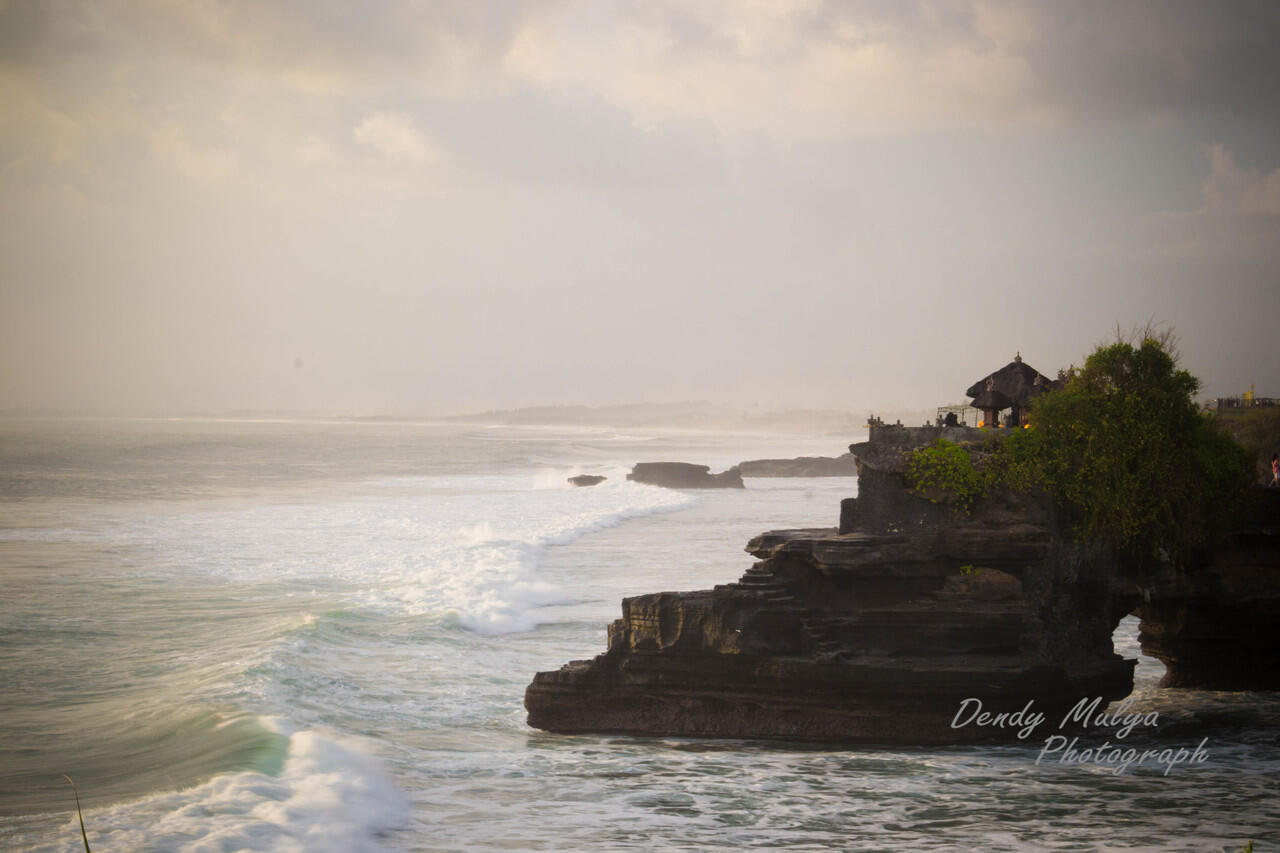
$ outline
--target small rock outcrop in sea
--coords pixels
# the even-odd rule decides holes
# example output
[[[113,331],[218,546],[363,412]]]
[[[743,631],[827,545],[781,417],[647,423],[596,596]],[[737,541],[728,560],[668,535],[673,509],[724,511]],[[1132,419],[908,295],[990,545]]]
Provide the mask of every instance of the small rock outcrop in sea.
[[[856,462],[852,454],[845,454],[838,457],[800,457],[792,459],[765,459],[744,461],[737,466],[743,477],[820,477],[857,476]]]
[[[1110,637],[1119,619],[1137,604],[1132,585],[1119,582],[1112,557],[1100,549],[1064,541],[1049,505],[1027,496],[1004,494],[981,501],[970,514],[910,493],[903,478],[907,447],[933,439],[931,435],[908,436],[903,427],[873,428],[871,441],[851,448],[860,469],[859,497],[843,502],[840,528],[773,531],[757,536],[746,548],[758,561],[737,582],[698,592],[663,592],[624,599],[621,617],[610,626],[607,652],[534,677],[524,696],[530,726],[552,731],[765,738],[897,744],[945,744],[1015,735],[1008,730],[973,725],[951,727],[963,700],[977,697],[990,712],[1015,712],[1033,700],[1038,711],[1060,715],[1084,697],[1121,698],[1131,691],[1134,662],[1115,655]]]
[[[657,462],[655,463],[637,463],[626,477],[630,481],[673,488],[688,488],[692,489],[713,488],[744,488],[742,476],[736,466],[718,474],[711,474],[709,466],[678,462]]]
[[[568,478],[568,482],[575,486],[582,487],[593,486],[605,481],[608,477],[601,475],[588,475],[585,474],[573,476]]]

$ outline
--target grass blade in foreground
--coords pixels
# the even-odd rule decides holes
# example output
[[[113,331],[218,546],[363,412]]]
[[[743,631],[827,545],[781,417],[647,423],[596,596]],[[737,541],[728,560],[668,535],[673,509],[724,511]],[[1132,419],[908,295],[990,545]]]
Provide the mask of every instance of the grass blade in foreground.
[[[81,809],[78,797],[78,791],[73,780],[65,774],[63,775],[72,786],[76,801],[77,813],[79,819],[85,851],[85,853],[91,853],[85,830]]]

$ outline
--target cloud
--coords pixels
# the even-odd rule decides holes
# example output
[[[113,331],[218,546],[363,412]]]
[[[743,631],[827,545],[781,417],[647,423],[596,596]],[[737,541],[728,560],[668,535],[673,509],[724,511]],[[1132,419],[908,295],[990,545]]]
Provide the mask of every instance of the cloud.
[[[58,168],[70,165],[83,166],[87,135],[83,120],[51,103],[36,83],[11,75],[0,74],[0,166],[7,168]]]
[[[1021,97],[1032,82],[1022,57],[974,37],[971,23],[958,23],[948,16],[922,22],[892,6],[837,6],[814,1],[774,4],[654,3],[620,7],[616,20],[603,22],[575,7],[564,7],[525,26],[514,39],[503,63],[507,74],[548,91],[590,90],[646,122],[697,115],[727,132],[764,132],[784,138],[901,132],[906,129],[972,125],[1021,119],[1041,121],[1045,105]]]
[[[1202,185],[1205,206],[1211,212],[1223,214],[1259,214],[1280,216],[1280,169],[1265,174],[1259,170],[1240,168],[1230,150],[1221,144],[1213,144],[1208,151],[1210,171]]]
[[[298,160],[306,166],[321,168],[331,168],[341,164],[341,157],[329,142],[317,136],[310,135],[301,142],[295,150]]]
[[[542,180],[557,180],[566,161],[607,182],[618,169],[631,173],[694,171],[668,167],[690,150],[707,160],[703,141],[680,142],[676,136],[762,137],[789,142],[933,133],[1032,130],[1111,122],[1177,128],[1210,113],[1261,120],[1280,133],[1280,110],[1276,110],[1280,16],[1247,4],[1131,3],[1120,6],[998,0],[930,3],[709,0],[692,4],[670,0],[539,3],[319,4],[290,0],[251,4],[102,0],[92,3],[0,2],[0,115],[7,162],[88,161],[71,179],[83,183],[88,172],[121,173],[104,152],[122,153],[131,134],[152,151],[169,123],[184,127],[187,137],[157,144],[185,175],[224,175],[232,165],[270,181],[283,161],[353,165],[351,144],[385,164],[426,166],[443,158],[468,159],[491,181],[548,165]],[[535,151],[526,151],[512,109],[545,113]],[[246,118],[233,132],[219,137],[220,112]],[[436,119],[453,108],[465,116],[446,129]],[[626,148],[596,138],[602,126]],[[307,140],[329,140],[327,151]]]
[[[1020,47],[1039,83],[1031,95],[1051,101],[1081,120],[1150,119],[1197,114],[1263,117],[1274,122],[1277,100],[1274,82],[1280,69],[1280,57],[1273,47],[1280,38],[1280,16],[1270,4],[1243,2],[1207,4],[1186,0],[1116,4],[1072,1],[1021,6],[1034,17],[1033,36]]]
[[[547,91],[589,90],[644,120],[694,115],[713,121],[721,131],[765,132],[780,138],[856,136],[959,129],[1061,126],[1100,121],[1162,122],[1192,114],[1275,116],[1280,16],[1258,4],[1155,2],[1108,4],[990,0],[920,4],[803,1],[771,3],[715,2],[691,3],[655,0],[643,3],[555,5],[517,29],[503,60],[505,74]]]
[[[353,137],[357,143],[369,150],[391,160],[417,166],[430,165],[440,162],[444,157],[438,146],[416,127],[412,119],[403,113],[389,112],[377,112],[366,116],[353,128]]]
[[[189,179],[203,183],[216,183],[225,180],[237,172],[238,162],[234,153],[225,149],[200,145],[191,142],[183,129],[174,125],[166,125],[157,129],[151,136],[152,150],[164,163]]]
[[[19,394],[0,374],[0,399],[73,399],[76,387],[127,394],[135,373],[155,389],[129,399],[238,405],[263,364],[306,360],[308,376],[339,364],[345,378],[314,404],[327,407],[370,395],[491,393],[494,406],[510,395],[653,396],[697,362],[707,378],[680,393],[715,396],[719,386],[798,399],[804,382],[873,396],[917,381],[856,372],[888,346],[921,352],[919,381],[953,358],[959,329],[1000,327],[1057,337],[1063,363],[1115,321],[1144,320],[1169,290],[1250,292],[1250,299],[1197,296],[1168,320],[1196,332],[1217,302],[1247,315],[1221,357],[1224,372],[1266,359],[1258,304],[1275,304],[1280,113],[1274,9],[1245,3],[950,0],[905,5],[891,0],[597,0],[346,4],[300,0],[213,4],[199,0],[0,1],[0,325],[0,363],[51,364]],[[630,376],[592,387],[595,363],[634,365]],[[1053,328],[1026,322],[1026,296],[1052,306]],[[172,376],[157,374],[146,351],[173,347]],[[511,363],[546,374],[537,390],[510,379]],[[967,337],[1007,361],[1008,337],[989,343]],[[115,306],[114,333],[101,320],[101,306]]]

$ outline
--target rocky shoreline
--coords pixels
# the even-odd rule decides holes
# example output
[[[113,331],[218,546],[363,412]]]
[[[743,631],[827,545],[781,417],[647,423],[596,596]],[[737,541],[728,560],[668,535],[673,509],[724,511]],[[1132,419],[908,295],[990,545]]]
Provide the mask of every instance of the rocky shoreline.
[[[788,459],[770,459],[748,460],[717,474],[711,474],[709,466],[682,462],[662,462],[636,463],[626,478],[631,481],[671,488],[694,489],[721,488],[745,488],[743,477],[773,478],[790,477],[806,478],[817,477],[851,477],[857,474],[856,460],[851,453],[837,457],[800,457]],[[580,475],[569,479],[570,483],[577,486],[594,485],[605,478]]]
[[[800,457],[789,459],[764,459],[743,461],[737,466],[743,477],[771,478],[780,477],[822,477],[857,476],[856,460],[850,452],[837,457]]]
[[[1047,500],[1003,491],[979,502],[969,513],[911,492],[902,477],[906,450],[933,439],[928,429],[885,426],[872,430],[871,441],[850,447],[859,468],[859,495],[842,503],[838,528],[773,531],[753,538],[746,548],[758,561],[736,582],[697,592],[662,592],[625,599],[603,655],[536,675],[524,695],[530,726],[550,731],[702,736],[893,744],[948,744],[1013,735],[993,727],[952,727],[962,701],[975,697],[992,713],[1017,711],[1030,701],[1049,714],[1060,714],[1085,697],[1119,700],[1131,691],[1134,662],[1115,655],[1110,636],[1121,618],[1132,611],[1143,617],[1143,648],[1170,664],[1170,685],[1213,686],[1228,671],[1230,683],[1262,690],[1274,682],[1279,650],[1273,640],[1250,643],[1277,608],[1280,536],[1265,526],[1252,530],[1201,573],[1142,586],[1127,578],[1112,554],[1064,536]],[[1245,664],[1223,669],[1213,661],[1216,642],[1219,657],[1244,655]],[[1226,617],[1245,614],[1241,626]]]

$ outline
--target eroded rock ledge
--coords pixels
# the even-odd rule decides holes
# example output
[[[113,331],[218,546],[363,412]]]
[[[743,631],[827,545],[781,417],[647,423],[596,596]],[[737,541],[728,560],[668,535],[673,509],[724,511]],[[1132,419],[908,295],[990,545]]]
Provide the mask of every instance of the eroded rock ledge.
[[[1114,654],[1110,636],[1119,619],[1137,604],[1137,589],[1121,584],[1109,555],[1056,537],[1050,509],[1030,498],[1005,495],[985,501],[970,516],[908,493],[901,477],[901,446],[874,442],[852,447],[860,466],[860,497],[843,504],[841,528],[775,531],[754,538],[746,549],[759,560],[737,582],[698,592],[665,592],[624,599],[621,618],[610,625],[608,651],[590,661],[574,661],[557,671],[538,673],[526,692],[529,725],[552,731],[767,738],[876,743],[944,744],[984,739],[1003,733],[989,727],[950,727],[962,699],[977,697],[992,711],[1015,711],[1034,699],[1037,710],[1060,714],[1083,697],[1121,698],[1131,692],[1133,663]]]
[[[1280,610],[1280,490],[1259,489],[1237,519],[1237,530],[1197,565],[1153,577],[1124,571],[1109,552],[1063,535],[1047,500],[1008,492],[981,499],[969,515],[908,490],[903,475],[908,449],[936,438],[935,429],[873,426],[870,441],[850,447],[859,468],[859,497],[843,500],[837,528],[774,531],[755,537],[746,548],[758,560],[737,582],[698,592],[664,592],[625,599],[604,654],[536,675],[524,696],[530,726],[552,731],[764,738],[818,741],[934,745],[1013,735],[1013,731],[973,726],[951,728],[961,701],[972,696],[993,712],[1020,710],[1029,700],[1051,720],[1083,698],[1120,699],[1131,691],[1134,662],[1115,655],[1110,636],[1125,613],[1140,616],[1142,649],[1167,664],[1165,686],[1233,690],[1280,689],[1280,635],[1273,629]],[[963,441],[977,430],[950,430],[946,437]]]

